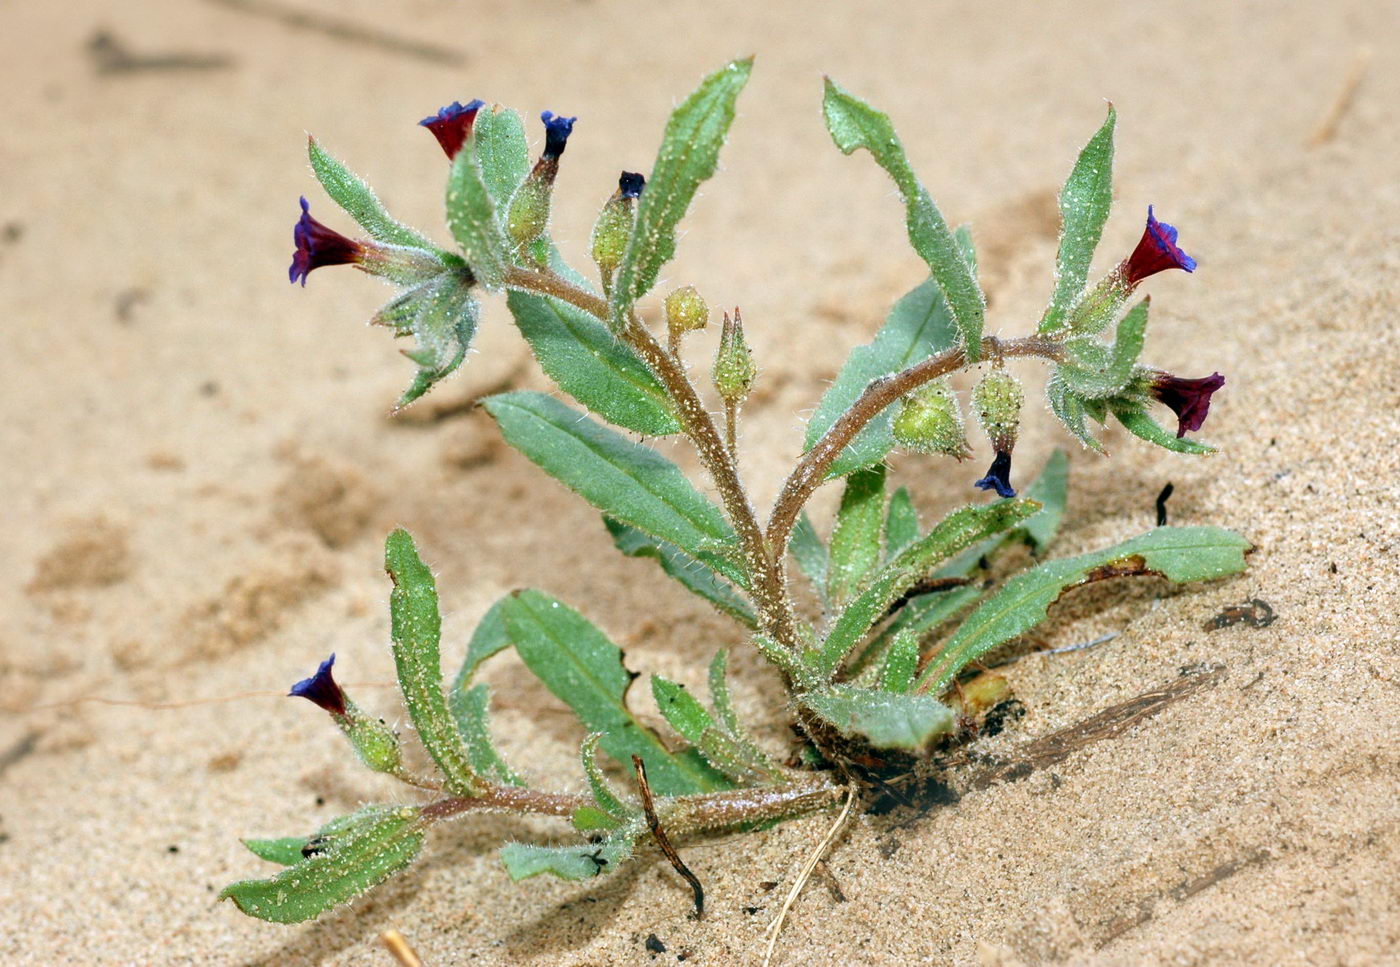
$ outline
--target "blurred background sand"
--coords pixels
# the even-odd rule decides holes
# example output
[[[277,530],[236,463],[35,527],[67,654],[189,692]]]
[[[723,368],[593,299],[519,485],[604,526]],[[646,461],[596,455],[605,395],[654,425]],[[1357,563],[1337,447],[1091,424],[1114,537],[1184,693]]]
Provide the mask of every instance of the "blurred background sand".
[[[7,963],[387,964],[378,933],[400,929],[430,964],[757,963],[765,927],[828,816],[687,849],[712,913],[691,922],[685,885],[655,855],[597,883],[511,885],[493,854],[502,838],[557,834],[549,822],[480,817],[436,833],[425,860],[370,897],[308,926],[272,927],[213,900],[221,885],[266,869],[237,839],[306,831],[368,799],[403,794],[354,768],[323,718],[281,694],[331,650],[364,703],[395,719],[380,542],[390,526],[408,525],[440,576],[451,663],[483,610],[506,589],[538,585],[585,609],[627,649],[630,666],[697,684],[715,647],[736,644],[737,698],[775,750],[787,741],[775,682],[726,625],[641,561],[619,559],[593,513],[502,446],[472,398],[505,385],[546,388],[499,302],[489,306],[471,363],[404,419],[385,415],[412,372],[384,333],[361,325],[388,291],[349,270],[317,272],[305,290],[284,282],[299,193],[324,222],[349,230],[306,171],[306,130],[367,177],[397,216],[443,239],[441,150],[414,122],[443,103],[475,97],[580,116],[556,192],[555,234],[576,265],[618,168],[647,170],[668,111],[702,75],[735,55],[759,55],[720,173],[700,194],[665,282],[697,284],[714,305],[741,304],[763,375],[742,436],[744,472],[765,507],[799,447],[801,422],[845,357],[924,271],[904,242],[898,201],[870,159],[834,151],[819,119],[822,72],[890,112],[922,177],[952,221],[973,222],[991,302],[988,330],[1016,335],[1034,323],[1050,289],[1057,187],[1111,99],[1119,110],[1117,203],[1101,252],[1105,268],[1136,242],[1147,203],[1176,226],[1201,269],[1156,277],[1148,358],[1177,373],[1229,377],[1204,435],[1224,450],[1209,460],[1174,457],[1110,432],[1111,462],[1076,449],[1061,553],[1102,545],[1153,525],[1153,497],[1172,480],[1172,522],[1234,526],[1259,546],[1244,577],[1176,592],[1154,583],[1098,588],[1058,611],[1041,644],[1063,645],[1122,630],[1099,650],[1022,660],[1008,670],[1027,715],[978,748],[1014,759],[1022,744],[1215,665],[1204,684],[1152,717],[1020,779],[979,788],[959,774],[960,802],[854,821],[794,909],[775,963],[1395,964],[1400,937],[1400,632],[1397,628],[1397,319],[1400,6],[1393,3],[889,4],[172,0],[0,7],[5,92],[0,128],[0,703],[0,959]],[[577,789],[577,726],[509,655],[492,665],[500,746],[536,783]],[[927,519],[970,498],[975,468],[901,456],[895,469]],[[1065,436],[1032,406],[1017,462],[1028,475]],[[1272,626],[1202,630],[1221,609],[1257,596],[1278,613]],[[698,366],[714,347],[711,332],[693,344]]]

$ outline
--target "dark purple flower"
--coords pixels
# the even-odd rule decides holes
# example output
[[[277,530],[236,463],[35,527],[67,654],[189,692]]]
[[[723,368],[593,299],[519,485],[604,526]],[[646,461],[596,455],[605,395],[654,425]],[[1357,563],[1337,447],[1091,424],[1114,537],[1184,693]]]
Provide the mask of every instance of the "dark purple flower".
[[[998,495],[1003,498],[1016,497],[1016,492],[1010,484],[1011,462],[1011,453],[1003,450],[997,450],[992,463],[986,476],[975,482],[975,487],[985,490],[995,490]]]
[[[1183,379],[1164,372],[1154,374],[1149,390],[1156,399],[1174,411],[1178,418],[1177,438],[1183,437],[1186,432],[1199,430],[1208,415],[1212,394],[1222,388],[1226,379],[1217,372],[1208,377],[1197,379]]]
[[[332,669],[336,655],[332,653],[329,658],[322,662],[314,675],[293,685],[288,696],[303,697],[336,716],[346,716],[346,702],[344,693],[333,678]]]
[[[429,129],[439,142],[449,159],[453,159],[463,145],[468,134],[471,130],[476,115],[485,102],[477,98],[464,105],[456,101],[438,110],[437,114],[422,119],[419,124]]]
[[[1177,246],[1178,230],[1171,225],[1157,220],[1153,213],[1153,209],[1150,205],[1145,231],[1135,250],[1125,263],[1124,273],[1129,287],[1135,286],[1148,277],[1165,270],[1177,268],[1193,273],[1197,262]]]
[[[310,271],[323,266],[362,262],[365,255],[365,246],[320,223],[309,214],[309,204],[303,195],[300,200],[302,214],[294,229],[295,250],[289,272],[289,280],[294,283],[300,281],[303,286]]]
[[[625,198],[639,198],[645,186],[645,177],[639,173],[623,171],[619,179],[619,194]]]
[[[564,152],[567,141],[571,133],[576,117],[567,118],[555,115],[549,111],[545,111],[540,116],[545,125],[546,133],[546,144],[541,158],[548,159],[558,159]]]

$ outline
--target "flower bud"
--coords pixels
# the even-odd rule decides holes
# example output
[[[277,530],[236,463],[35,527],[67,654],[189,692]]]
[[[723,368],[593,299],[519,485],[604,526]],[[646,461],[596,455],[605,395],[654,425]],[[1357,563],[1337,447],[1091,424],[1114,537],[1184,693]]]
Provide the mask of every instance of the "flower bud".
[[[336,724],[348,738],[360,759],[372,770],[399,776],[404,774],[397,735],[385,722],[366,713],[354,704],[335,681],[332,671],[336,656],[332,653],[330,657],[320,665],[314,675],[293,685],[288,695],[306,698],[329,713]]]
[[[725,313],[720,344],[712,373],[713,382],[720,396],[727,404],[736,405],[746,397],[757,373],[750,351],[744,339],[740,314],[736,306],[732,317]]]
[[[670,338],[673,345],[678,343],[680,338],[684,333],[703,329],[708,325],[709,312],[707,304],[694,286],[685,286],[674,290],[665,298],[664,307]]]
[[[1015,444],[1019,420],[1019,413],[1024,400],[1024,393],[1018,380],[1000,367],[991,370],[982,378],[973,390],[972,399],[980,422],[996,450],[1011,452]]]
[[[506,226],[507,236],[519,251],[527,251],[531,244],[543,235],[548,226],[553,185],[557,175],[559,162],[576,118],[565,118],[546,111],[540,115],[546,129],[546,144],[539,160],[512,197],[507,211]]]
[[[645,184],[644,175],[625,171],[620,175],[618,188],[602,209],[594,226],[591,238],[591,256],[599,268],[605,292],[610,291],[612,276],[623,259],[631,235],[635,217],[636,199],[640,196]]]
[[[947,454],[961,461],[971,455],[958,400],[946,377],[928,383],[904,398],[900,411],[893,420],[892,429],[895,439],[901,446],[921,452]]]

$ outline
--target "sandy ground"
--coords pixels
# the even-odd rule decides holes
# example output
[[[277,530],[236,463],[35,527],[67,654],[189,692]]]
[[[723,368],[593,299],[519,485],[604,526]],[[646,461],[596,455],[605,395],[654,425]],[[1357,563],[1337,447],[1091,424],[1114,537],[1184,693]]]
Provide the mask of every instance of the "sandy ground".
[[[713,911],[691,922],[685,885],[655,856],[595,884],[510,883],[493,855],[501,839],[557,831],[546,822],[477,817],[435,834],[426,860],[371,897],[313,924],[287,929],[250,920],[213,897],[224,883],[265,870],[237,838],[308,830],[368,799],[401,794],[355,768],[322,718],[281,692],[332,649],[365,703],[395,718],[380,541],[393,524],[411,527],[440,576],[454,663],[476,618],[505,589],[537,585],[586,608],[627,649],[632,666],[698,683],[716,645],[736,645],[737,697],[775,750],[785,741],[775,682],[725,624],[644,563],[617,558],[594,514],[497,442],[489,421],[456,405],[503,383],[544,388],[499,304],[490,306],[474,361],[408,421],[385,418],[411,371],[383,333],[360,325],[386,291],[351,271],[317,273],[305,291],[284,282],[298,194],[327,222],[349,229],[309,179],[302,152],[308,128],[373,182],[398,215],[441,236],[442,156],[414,120],[447,101],[475,96],[580,115],[556,196],[556,233],[575,260],[618,168],[646,169],[668,109],[701,75],[735,54],[760,55],[721,174],[701,195],[668,278],[742,307],[764,374],[742,438],[744,471],[764,507],[799,447],[801,420],[852,345],[867,340],[890,302],[920,278],[889,185],[868,158],[839,156],[819,122],[822,71],[892,112],[918,170],[951,218],[976,225],[996,332],[1024,333],[1050,291],[1054,191],[1110,98],[1120,110],[1118,204],[1103,245],[1105,266],[1136,241],[1148,201],[1177,226],[1200,271],[1157,277],[1149,358],[1184,375],[1228,374],[1206,435],[1225,451],[1209,461],[1174,457],[1111,433],[1112,462],[1076,451],[1062,552],[1099,546],[1151,526],[1153,497],[1172,480],[1172,521],[1235,526],[1259,546],[1246,576],[1177,593],[1155,584],[1096,589],[1060,612],[1043,637],[1054,646],[1123,631],[1094,652],[1025,658],[1009,670],[1027,715],[984,748],[1014,760],[1027,743],[1145,693],[1190,680],[1178,699],[1025,774],[989,784],[959,772],[961,799],[923,814],[858,817],[794,909],[777,963],[1375,964],[1400,962],[1400,685],[1397,338],[1400,6],[1376,3],[895,5],[349,2],[197,0],[112,4],[4,4],[0,167],[0,563],[0,904],[4,963],[388,964],[377,934],[398,928],[430,964],[754,963],[782,893],[829,816],[688,849]],[[492,666],[500,744],[537,784],[577,789],[576,726],[511,657]],[[899,458],[925,518],[972,497],[970,467]],[[1258,596],[1278,613],[1272,626],[1202,630],[1221,609]],[[1366,46],[1378,52],[1328,138],[1309,144]],[[1065,438],[1033,407],[1019,460],[1029,470]],[[327,13],[416,43],[325,28]]]

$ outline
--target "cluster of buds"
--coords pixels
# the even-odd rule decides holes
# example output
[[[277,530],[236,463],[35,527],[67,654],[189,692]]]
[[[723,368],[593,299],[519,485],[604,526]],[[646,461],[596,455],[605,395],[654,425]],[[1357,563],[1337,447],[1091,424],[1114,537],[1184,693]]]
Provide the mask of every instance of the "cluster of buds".
[[[619,177],[618,188],[605,204],[592,230],[590,248],[591,255],[599,270],[605,295],[610,294],[613,275],[622,262],[631,236],[636,214],[636,200],[640,197],[645,186],[645,177],[639,173],[623,171]]]
[[[358,756],[371,770],[406,778],[397,735],[384,721],[361,710],[334,680],[332,669],[336,657],[332,653],[329,658],[320,664],[315,674],[294,684],[288,696],[304,697],[329,713],[335,723],[347,737]]]

